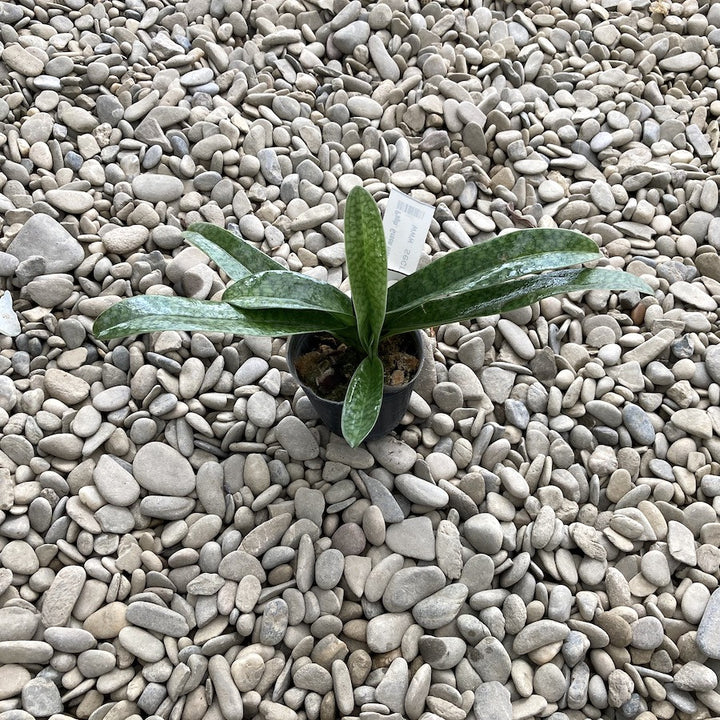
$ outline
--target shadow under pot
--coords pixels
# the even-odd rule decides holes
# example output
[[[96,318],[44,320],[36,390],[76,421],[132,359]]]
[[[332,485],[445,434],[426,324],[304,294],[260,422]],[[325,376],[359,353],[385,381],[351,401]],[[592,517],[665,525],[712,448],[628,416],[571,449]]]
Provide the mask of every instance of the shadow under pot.
[[[341,422],[343,405],[347,385],[355,369],[364,357],[363,353],[345,344],[334,336],[324,333],[308,333],[290,336],[287,348],[287,359],[289,370],[306,394],[322,421],[333,433],[342,436]],[[390,337],[380,343],[379,354],[385,370],[385,382],[382,402],[378,418],[366,440],[376,439],[385,436],[399,424],[406,411],[425,356],[422,331],[414,331]]]

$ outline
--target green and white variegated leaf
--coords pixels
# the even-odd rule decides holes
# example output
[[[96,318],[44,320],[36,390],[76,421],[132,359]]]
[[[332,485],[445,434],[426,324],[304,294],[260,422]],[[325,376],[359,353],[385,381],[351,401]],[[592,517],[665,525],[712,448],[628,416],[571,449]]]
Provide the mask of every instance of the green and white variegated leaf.
[[[98,339],[104,340],[138,334],[167,330],[177,330],[231,333],[238,335],[271,336],[323,331],[342,332],[348,327],[330,313],[304,310],[289,312],[275,309],[242,311],[227,303],[176,297],[149,295],[129,298],[116,303],[101,314],[94,323],[93,331]]]
[[[513,310],[557,294],[598,289],[619,291],[636,290],[645,293],[652,293],[651,288],[640,279],[627,273],[609,269],[573,269],[552,271],[540,275],[515,279],[485,287],[476,288],[446,298],[432,299],[425,303],[408,309],[388,313],[383,331],[384,337],[412,330],[436,326]]]
[[[195,245],[204,252],[233,279],[239,279],[249,274],[272,270],[285,270],[283,266],[239,237],[224,229],[209,223],[194,223],[182,234],[188,242]]]
[[[129,298],[116,303],[102,313],[96,320],[93,327],[94,334],[102,340],[149,332],[168,330],[204,330],[210,332],[244,332],[243,316],[226,303],[177,297],[171,297],[156,295],[147,295]]]
[[[596,244],[592,240],[577,232],[560,229],[530,229],[511,232],[479,244],[450,252],[393,285],[388,292],[388,311],[396,311],[480,287],[487,286],[522,276],[596,260],[601,257]]]
[[[261,272],[241,279],[226,290],[222,299],[241,309],[252,309],[283,308],[289,311],[302,310],[318,310],[342,316],[348,325],[354,325],[353,306],[351,300],[342,292],[328,283],[288,270],[274,270]]]
[[[356,186],[349,193],[345,208],[345,246],[351,292],[357,323],[357,331],[362,347],[369,356],[376,356],[386,308],[387,290],[387,254],[382,221],[376,204],[371,195],[362,187]]]
[[[198,233],[187,231],[182,234],[187,242],[201,250],[232,280],[238,280],[251,274],[250,271],[234,257],[220,246]]]
[[[364,358],[353,375],[349,384],[343,407],[341,422],[342,433],[345,439],[351,447],[357,447],[369,434],[378,418],[383,394],[384,375],[382,363],[378,356]]]

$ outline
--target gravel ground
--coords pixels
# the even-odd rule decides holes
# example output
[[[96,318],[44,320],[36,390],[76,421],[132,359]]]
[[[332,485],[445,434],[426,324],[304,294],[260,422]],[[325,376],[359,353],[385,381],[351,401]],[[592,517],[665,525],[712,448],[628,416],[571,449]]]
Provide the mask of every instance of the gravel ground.
[[[662,720],[720,718],[720,500],[719,183],[720,3],[563,0],[528,3],[396,0],[147,0],[0,2],[0,557],[0,720],[164,718],[491,720]],[[290,268],[346,288],[341,218],[346,193],[361,183],[384,205],[391,184],[436,208],[421,262],[515,227],[566,227],[589,233],[612,265],[645,278],[655,297],[597,292],[546,300],[528,309],[435,329],[428,338],[431,357],[397,433],[354,450],[324,428],[286,370],[284,340],[169,331],[103,344],[91,335],[93,318],[120,298],[143,293],[208,298],[219,296],[228,279],[179,235],[188,224],[204,219],[236,230]]]

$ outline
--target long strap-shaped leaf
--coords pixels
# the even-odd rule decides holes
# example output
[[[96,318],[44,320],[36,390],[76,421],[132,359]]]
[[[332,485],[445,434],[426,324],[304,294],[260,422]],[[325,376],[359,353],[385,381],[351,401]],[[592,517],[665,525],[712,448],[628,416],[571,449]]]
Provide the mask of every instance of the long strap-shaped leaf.
[[[197,234],[203,238],[227,253],[246,269],[245,275],[268,270],[285,270],[283,266],[239,237],[224,229],[209,223],[193,223],[183,235],[188,241],[197,244]],[[223,256],[219,255],[215,257],[209,252],[207,244],[203,247],[198,246],[232,277],[235,277],[222,265]],[[231,268],[235,273],[240,272],[236,265]]]
[[[201,250],[212,260],[233,280],[238,280],[251,274],[250,271],[223,248],[209,240],[200,234],[195,232],[187,231],[183,233],[184,238],[187,242]]]
[[[651,288],[638,278],[629,274],[608,269],[573,269],[548,272],[538,276],[520,278],[489,286],[477,288],[445,298],[434,299],[410,309],[388,313],[383,331],[383,336],[465,320],[520,308],[547,297],[563,293],[596,289],[615,290],[638,290],[645,293],[652,293]]]
[[[355,310],[359,338],[363,348],[370,357],[376,356],[386,307],[387,291],[387,262],[386,247],[382,222],[378,209],[371,195],[362,187],[356,186],[349,193],[345,208],[345,245],[352,299]]]
[[[345,331],[348,326],[327,312],[301,310],[290,312],[275,309],[242,311],[226,303],[177,297],[155,296],[137,296],[120,301],[101,314],[94,323],[93,333],[102,340],[164,330],[202,331],[264,336],[285,335],[305,332],[334,331]]]
[[[480,244],[460,249],[449,253],[396,283],[388,290],[388,311],[395,311],[477,287],[507,280],[524,275],[550,270],[599,259],[598,247],[592,240],[577,232],[560,229],[531,229],[512,232]]]
[[[223,295],[223,300],[238,308],[251,309],[283,308],[289,310],[319,310],[341,315],[349,326],[355,324],[352,303],[349,298],[334,286],[299,273],[285,270],[276,270],[263,272],[243,278],[228,288]]]
[[[344,403],[341,420],[341,425],[343,436],[351,447],[357,447],[371,431],[378,417],[382,400],[384,375],[382,361],[377,356],[364,358],[353,375],[349,384]]]

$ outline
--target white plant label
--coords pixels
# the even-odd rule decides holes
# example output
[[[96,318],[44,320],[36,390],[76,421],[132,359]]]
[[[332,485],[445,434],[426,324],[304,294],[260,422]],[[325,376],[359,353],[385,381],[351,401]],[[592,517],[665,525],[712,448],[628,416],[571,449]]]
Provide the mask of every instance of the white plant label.
[[[407,276],[416,270],[434,213],[434,207],[414,199],[392,187],[383,217],[383,225],[387,247],[388,267],[391,279],[398,279],[396,273]]]

